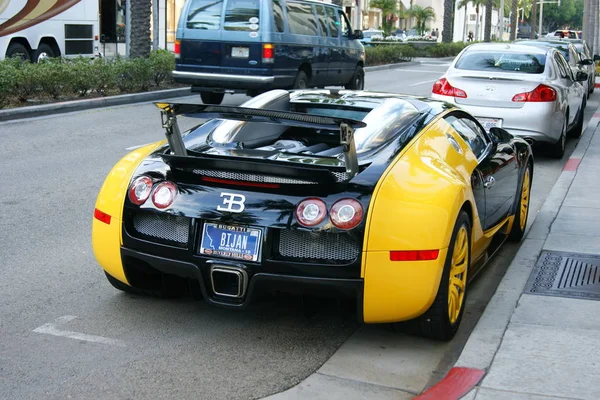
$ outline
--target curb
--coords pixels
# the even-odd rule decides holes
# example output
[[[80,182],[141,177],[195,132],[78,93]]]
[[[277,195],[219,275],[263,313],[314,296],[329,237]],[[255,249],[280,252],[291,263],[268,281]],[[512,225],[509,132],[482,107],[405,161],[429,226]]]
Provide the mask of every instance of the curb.
[[[477,323],[453,368],[439,383],[427,391],[422,396],[431,391],[439,396],[430,397],[416,397],[421,400],[432,399],[454,400],[462,397],[481,382],[491,367],[527,281],[549,234],[551,226],[555,219],[574,179],[580,161],[586,153],[596,129],[600,123],[600,105],[587,125],[584,133],[547,197],[533,223],[526,235],[500,284]],[[463,371],[457,375],[457,368],[470,371],[472,378],[460,376],[470,373]],[[475,380],[478,370],[482,374]],[[471,384],[465,392],[466,383]],[[442,393],[453,393],[452,397]]]
[[[22,107],[4,110],[0,110],[0,122],[71,112],[97,108],[121,105],[138,103],[185,96],[192,94],[190,86],[185,88],[169,89],[150,92],[138,93],[96,98],[92,99],[75,100],[48,104]],[[420,65],[422,62],[414,61],[406,62],[368,67],[365,67],[365,72],[392,69]]]
[[[90,99],[68,101],[41,105],[23,107],[4,110],[0,110],[0,121],[5,121],[64,113],[104,107],[136,103],[190,95],[191,91],[189,87],[148,92],[120,95]]]

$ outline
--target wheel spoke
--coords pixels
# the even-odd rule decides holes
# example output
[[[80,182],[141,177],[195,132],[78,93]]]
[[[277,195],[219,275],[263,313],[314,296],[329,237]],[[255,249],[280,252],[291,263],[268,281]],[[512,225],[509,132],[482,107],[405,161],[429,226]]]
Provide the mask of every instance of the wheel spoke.
[[[456,291],[458,297],[458,290],[462,291],[460,292],[464,291],[465,283],[462,278],[463,277],[459,278],[455,276],[451,278],[452,287],[453,286],[454,287],[453,291]]]

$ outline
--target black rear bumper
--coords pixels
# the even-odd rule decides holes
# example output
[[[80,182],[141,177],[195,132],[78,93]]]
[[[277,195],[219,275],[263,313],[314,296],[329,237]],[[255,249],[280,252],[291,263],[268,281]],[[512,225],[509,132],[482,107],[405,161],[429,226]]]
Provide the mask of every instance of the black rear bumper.
[[[207,274],[207,265],[200,266],[191,262],[172,259],[154,255],[122,247],[121,256],[126,277],[133,287],[138,287],[136,273],[140,272],[151,273],[159,273],[197,281],[204,299],[210,304],[221,307],[242,309],[249,305],[254,295],[263,290],[276,290],[284,292],[298,292],[329,296],[336,295],[343,297],[356,297],[357,301],[358,319],[362,319],[363,279],[330,278],[288,275],[263,272],[252,272],[242,264],[235,262],[216,260],[212,260],[207,264],[241,269],[248,272],[248,282],[243,298],[237,299],[230,299],[215,294],[211,282],[210,274]]]

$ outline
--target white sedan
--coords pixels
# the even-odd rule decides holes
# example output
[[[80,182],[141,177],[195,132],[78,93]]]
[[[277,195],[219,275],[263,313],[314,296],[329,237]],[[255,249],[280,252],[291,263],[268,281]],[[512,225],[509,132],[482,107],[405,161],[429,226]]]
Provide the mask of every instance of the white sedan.
[[[579,137],[583,129],[584,89],[582,82],[587,81],[587,74],[582,72],[574,74],[562,55],[553,48],[540,48],[515,44],[497,44],[483,43],[468,46],[457,56],[445,74],[433,86],[432,97],[456,104],[476,117],[486,130],[496,126],[501,127],[516,136],[522,137],[530,142],[543,142],[551,145],[551,154],[559,159],[564,155],[567,134],[573,137]]]

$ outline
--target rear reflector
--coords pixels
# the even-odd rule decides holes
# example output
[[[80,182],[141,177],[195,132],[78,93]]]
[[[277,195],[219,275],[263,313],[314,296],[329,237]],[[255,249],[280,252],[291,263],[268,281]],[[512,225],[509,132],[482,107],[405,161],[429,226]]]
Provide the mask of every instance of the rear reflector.
[[[437,259],[439,254],[439,250],[422,250],[418,251],[390,251],[390,261],[420,261],[433,260]]]
[[[103,212],[96,208],[95,207],[94,214],[94,218],[95,218],[100,221],[107,224],[110,224],[111,220],[111,216],[110,215]]]

